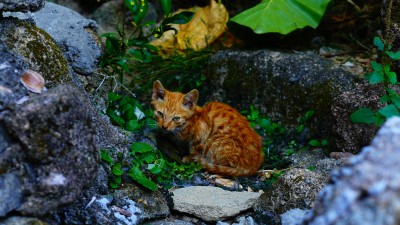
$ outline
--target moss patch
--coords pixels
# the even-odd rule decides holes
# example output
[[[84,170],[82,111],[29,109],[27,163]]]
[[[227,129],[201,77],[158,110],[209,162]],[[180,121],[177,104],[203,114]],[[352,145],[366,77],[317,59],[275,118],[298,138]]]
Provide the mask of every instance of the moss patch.
[[[49,34],[27,21],[10,19],[6,19],[0,22],[0,40],[2,40],[10,51],[20,55],[28,65],[30,69],[34,70],[42,74],[46,81],[46,87],[50,88],[58,84],[70,83],[72,81],[67,64],[67,62],[60,48],[54,41]]]

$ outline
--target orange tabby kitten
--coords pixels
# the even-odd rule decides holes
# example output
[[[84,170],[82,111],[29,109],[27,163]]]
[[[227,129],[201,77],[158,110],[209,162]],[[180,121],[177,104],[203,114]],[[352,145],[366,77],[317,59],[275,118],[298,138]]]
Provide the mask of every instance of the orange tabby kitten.
[[[263,156],[261,151],[262,139],[251,127],[245,117],[241,115],[234,109],[226,104],[215,102],[210,102],[202,108],[197,105],[199,94],[195,89],[186,94],[166,90],[159,81],[155,81],[153,88],[152,103],[156,120],[160,128],[174,133],[176,137],[190,143],[190,155],[183,158],[184,163],[192,161],[200,162],[204,169],[210,172],[222,175],[233,176],[246,176],[256,174],[263,161]]]

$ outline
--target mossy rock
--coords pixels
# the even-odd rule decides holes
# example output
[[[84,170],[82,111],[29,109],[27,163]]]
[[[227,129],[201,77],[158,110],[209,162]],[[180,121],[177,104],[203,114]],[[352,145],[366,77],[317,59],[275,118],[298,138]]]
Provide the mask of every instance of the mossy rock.
[[[30,69],[42,74],[45,79],[47,88],[53,87],[58,84],[64,84],[69,83],[72,81],[66,59],[65,58],[60,48],[48,34],[28,21],[9,18],[3,18],[0,22],[0,39],[9,51],[21,57],[26,65],[26,69]]]

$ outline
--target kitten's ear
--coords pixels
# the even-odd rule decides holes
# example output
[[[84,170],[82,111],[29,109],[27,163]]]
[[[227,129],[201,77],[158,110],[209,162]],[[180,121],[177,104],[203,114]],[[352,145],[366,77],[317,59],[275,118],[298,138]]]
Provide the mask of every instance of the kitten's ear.
[[[182,101],[183,106],[189,109],[193,109],[193,108],[197,103],[197,101],[199,97],[199,92],[195,89],[187,93],[183,98],[183,103]]]
[[[153,91],[152,98],[153,102],[155,100],[164,100],[164,98],[166,94],[165,88],[164,88],[159,80],[156,80],[153,85]]]

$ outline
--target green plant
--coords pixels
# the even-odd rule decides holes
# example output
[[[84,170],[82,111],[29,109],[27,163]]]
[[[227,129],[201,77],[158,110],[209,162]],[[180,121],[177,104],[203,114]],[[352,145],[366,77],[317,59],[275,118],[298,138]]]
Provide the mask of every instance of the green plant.
[[[106,110],[106,114],[110,117],[111,122],[115,125],[117,125],[129,131],[134,131],[139,130],[145,126],[153,127],[157,127],[156,123],[152,116],[153,112],[151,109],[143,110],[141,104],[134,98],[129,97],[120,95],[113,92],[109,92],[108,97],[109,104]]]
[[[309,26],[316,28],[320,21],[330,0],[262,0],[259,4],[252,8],[248,9],[232,18],[230,22],[236,23],[251,28],[256,34],[271,33],[276,33],[287,34],[296,29],[305,28],[303,27]]]
[[[125,173],[125,171],[122,166],[128,163],[122,158],[122,154],[119,154],[118,157],[117,161],[115,163],[111,156],[109,151],[102,149],[100,151],[100,155],[103,161],[104,161],[110,166],[111,170],[112,178],[110,181],[110,187],[115,189],[119,187],[122,181],[122,177]],[[130,177],[145,187],[151,190],[155,190],[158,188],[156,184],[152,181],[147,178],[138,167],[134,166],[131,166],[127,174]]]
[[[360,123],[369,124],[373,123],[378,126],[382,124],[389,118],[393,116],[399,116],[400,102],[400,94],[391,87],[398,84],[397,78],[397,74],[391,70],[391,66],[393,62],[400,60],[400,51],[396,52],[391,51],[391,46],[385,46],[385,44],[379,37],[375,37],[373,42],[379,51],[383,53],[381,64],[375,61],[371,61],[372,72],[368,72],[363,76],[372,84],[380,84],[384,86],[386,93],[380,98],[380,102],[387,105],[375,112],[370,108],[361,108],[351,114],[350,119],[353,123]]]
[[[289,156],[300,150],[305,150],[311,147],[325,147],[328,143],[326,139],[319,140],[315,139],[309,140],[306,144],[302,133],[306,133],[308,129],[306,125],[309,120],[314,116],[315,112],[314,110],[307,111],[304,116],[299,117],[297,120],[298,124],[295,126],[287,126],[285,127],[281,124],[276,122],[272,122],[269,118],[264,115],[260,114],[260,111],[256,109],[252,104],[249,110],[240,111],[242,114],[246,116],[251,125],[263,138],[263,151],[265,156],[265,161],[266,167],[273,169],[277,168],[281,169],[287,167],[288,163],[284,156]]]
[[[164,158],[161,152],[147,143],[140,142],[136,142],[131,145],[129,154],[125,157],[121,154],[117,154],[117,160],[115,161],[111,156],[111,152],[103,149],[100,150],[100,155],[103,161],[109,165],[111,169],[110,173],[111,173],[110,187],[114,188],[114,189],[119,187],[122,181],[122,176],[126,175],[143,186],[151,190],[155,190],[159,187],[154,181],[148,178],[152,176],[156,180],[158,184],[164,184],[168,186],[174,179],[178,179],[182,180],[187,179],[191,179],[194,173],[198,172],[202,167],[198,164],[194,163],[188,164],[178,164],[175,162],[170,162]]]
[[[107,75],[113,76],[118,75],[121,83],[123,83],[123,74],[131,72],[131,64],[136,61],[145,63],[152,61],[152,52],[156,52],[157,48],[148,43],[151,37],[159,37],[166,31],[175,29],[171,27],[171,24],[184,24],[191,20],[194,14],[193,12],[184,11],[180,13],[172,15],[171,12],[171,0],[160,0],[163,9],[166,17],[157,27],[153,21],[147,22],[143,22],[143,20],[147,14],[148,10],[148,0],[124,0],[125,5],[132,14],[132,23],[135,30],[128,35],[125,26],[124,22],[121,23],[123,27],[117,27],[117,32],[113,33],[107,33],[100,35],[105,38],[105,52],[101,61],[100,60],[100,65]],[[121,20],[125,22],[125,17]]]
[[[165,58],[158,56],[153,56],[153,63],[137,64],[133,70],[135,74],[130,85],[139,95],[147,93],[152,87],[154,80],[159,80],[164,84],[174,90],[179,91],[190,91],[191,89],[198,88],[205,82],[208,67],[206,67],[210,58],[214,52],[209,49],[204,49],[199,51],[189,50],[184,54],[179,54],[178,52],[172,53],[169,57]]]

